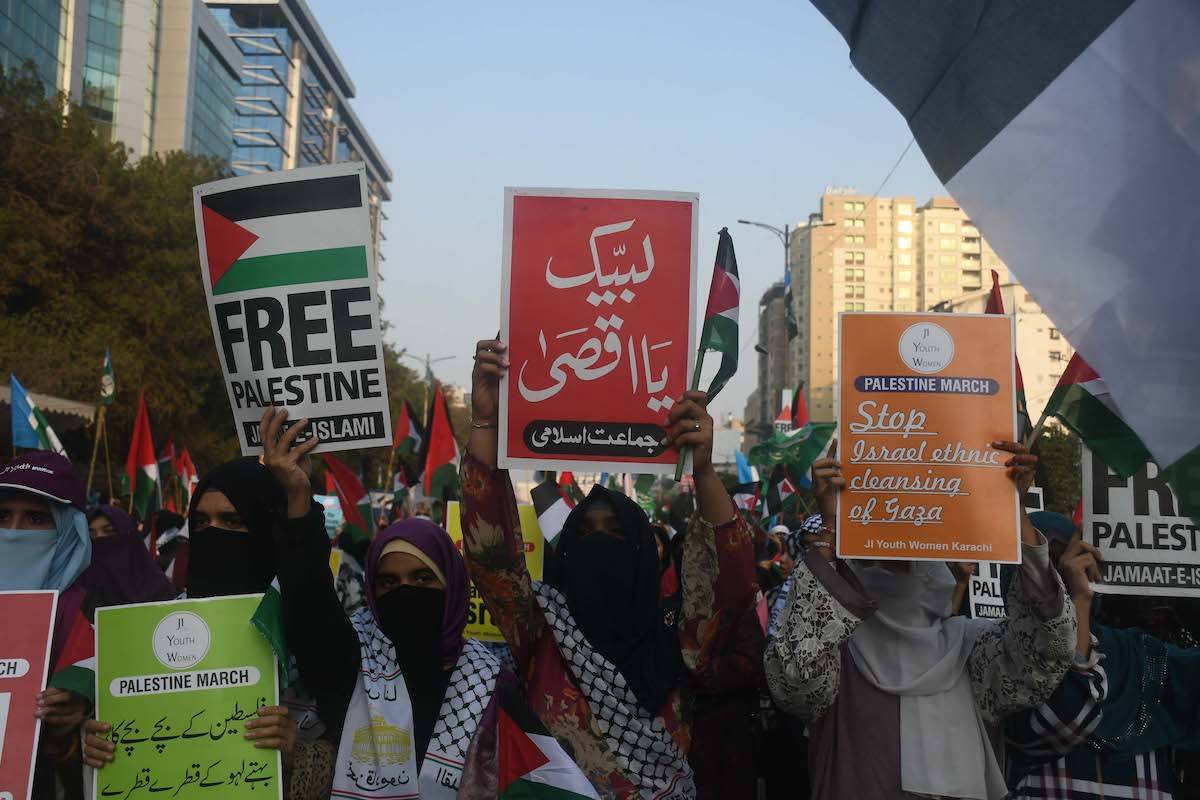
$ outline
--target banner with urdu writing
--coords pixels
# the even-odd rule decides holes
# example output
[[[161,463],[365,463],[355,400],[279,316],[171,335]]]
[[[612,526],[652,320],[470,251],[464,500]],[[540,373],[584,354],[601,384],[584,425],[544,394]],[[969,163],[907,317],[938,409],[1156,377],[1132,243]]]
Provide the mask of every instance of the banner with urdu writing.
[[[108,736],[116,747],[113,761],[95,774],[93,800],[140,797],[169,797],[184,800],[219,797],[223,800],[282,798],[281,761],[277,750],[256,749],[244,736],[244,725],[261,707],[278,704],[277,676],[271,648],[250,622],[262,594],[100,608],[96,611],[97,718],[112,725]]]

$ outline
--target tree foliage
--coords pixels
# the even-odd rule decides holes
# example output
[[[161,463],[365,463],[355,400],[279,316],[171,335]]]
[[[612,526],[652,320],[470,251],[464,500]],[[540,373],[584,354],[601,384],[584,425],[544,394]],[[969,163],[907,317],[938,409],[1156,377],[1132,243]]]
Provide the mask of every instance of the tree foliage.
[[[1046,427],[1038,438],[1034,448],[1039,457],[1036,479],[1036,485],[1043,487],[1043,497],[1046,510],[1072,515],[1082,492],[1081,471],[1081,452],[1079,439],[1059,425],[1055,424]]]
[[[30,73],[0,74],[0,243],[0,368],[17,373],[28,388],[81,401],[97,400],[104,349],[112,350],[118,396],[109,411],[109,434],[114,462],[123,464],[140,391],[145,392],[157,445],[171,436],[178,447],[187,445],[201,472],[238,454],[238,447],[206,307],[195,236],[192,187],[229,175],[222,162],[178,151],[131,160],[124,148],[100,136],[87,114],[61,96],[46,99],[40,81]],[[425,387],[389,345],[385,350],[387,381],[394,411],[402,398],[419,410]],[[374,486],[387,460],[387,449],[342,454]],[[90,454],[71,453],[82,461]]]

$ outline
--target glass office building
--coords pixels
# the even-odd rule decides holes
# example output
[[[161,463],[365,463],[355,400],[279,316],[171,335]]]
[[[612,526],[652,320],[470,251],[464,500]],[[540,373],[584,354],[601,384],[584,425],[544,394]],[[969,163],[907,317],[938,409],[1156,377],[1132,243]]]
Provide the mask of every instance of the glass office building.
[[[239,76],[231,71],[207,37],[201,34],[196,56],[189,150],[196,153],[231,160],[234,140],[235,104],[240,89]]]
[[[62,84],[68,44],[66,33],[68,25],[67,3],[63,0],[0,0],[0,67],[6,72],[19,70],[29,63],[42,81],[48,94],[58,90]]]
[[[388,187],[392,173],[350,105],[356,89],[304,0],[207,0],[209,8],[237,47],[242,59],[241,84],[236,102],[235,143],[232,167],[239,175],[349,161],[361,161],[366,164],[376,252],[380,257],[382,203],[390,199]]]

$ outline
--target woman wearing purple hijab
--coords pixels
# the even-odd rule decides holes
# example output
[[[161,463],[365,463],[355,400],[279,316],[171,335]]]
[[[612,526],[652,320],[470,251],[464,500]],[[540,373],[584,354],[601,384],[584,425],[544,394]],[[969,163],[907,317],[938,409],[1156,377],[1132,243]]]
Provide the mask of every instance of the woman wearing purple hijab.
[[[81,577],[87,593],[82,607],[89,620],[93,620],[95,609],[108,606],[172,600],[179,594],[160,568],[134,530],[133,521],[127,513],[115,506],[99,505],[89,511],[87,516],[92,546],[91,563]]]
[[[469,582],[464,561],[447,532],[429,521],[413,518],[394,523],[374,537],[365,559],[367,605],[346,618],[336,597],[328,564],[329,543],[323,536],[288,541],[279,571],[287,636],[303,681],[318,698],[318,711],[327,726],[341,731],[332,788],[334,796],[395,797],[399,786],[409,798],[495,797],[494,692],[502,667],[483,643],[462,637],[468,618]]]

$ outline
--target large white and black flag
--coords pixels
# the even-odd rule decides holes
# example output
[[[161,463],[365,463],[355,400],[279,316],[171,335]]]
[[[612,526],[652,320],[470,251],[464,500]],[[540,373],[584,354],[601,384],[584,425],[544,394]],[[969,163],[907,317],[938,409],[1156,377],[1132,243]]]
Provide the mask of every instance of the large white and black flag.
[[[1195,267],[1200,245],[1200,2],[1187,0],[811,0],[849,43],[852,64],[903,114],[934,171],[1057,326],[1106,381],[1123,416],[1162,466],[1170,465],[1200,444],[1200,419],[1193,399],[1200,394],[1200,270]]]

